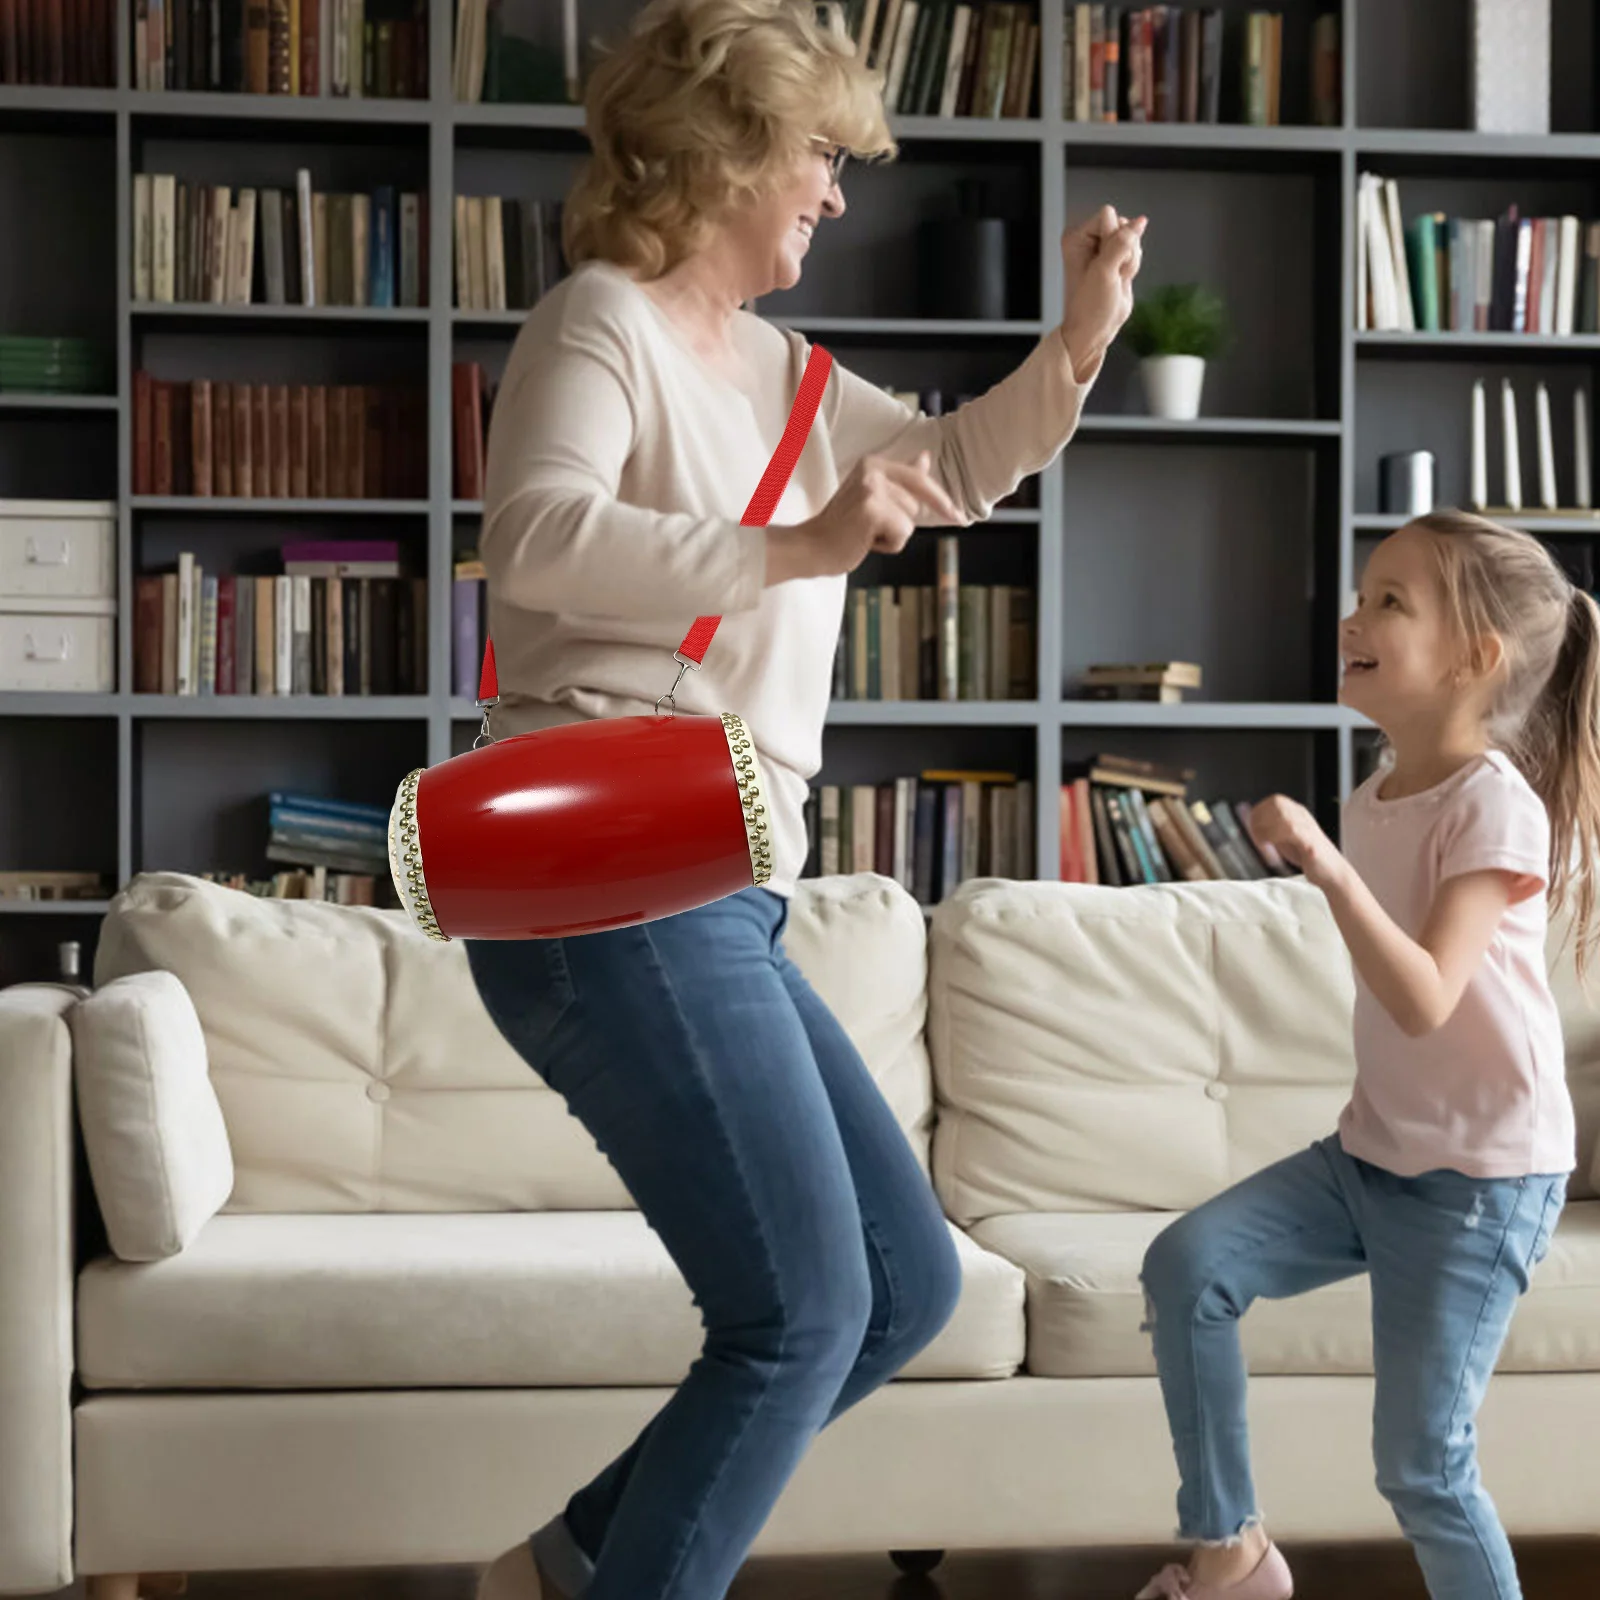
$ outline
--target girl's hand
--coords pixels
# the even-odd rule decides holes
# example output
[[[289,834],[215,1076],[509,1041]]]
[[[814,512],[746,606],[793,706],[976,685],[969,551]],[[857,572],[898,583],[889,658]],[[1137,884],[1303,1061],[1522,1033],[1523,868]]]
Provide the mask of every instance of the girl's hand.
[[[1275,850],[1293,867],[1299,870],[1317,887],[1326,889],[1345,860],[1310,812],[1301,804],[1279,793],[1250,808],[1248,823],[1250,834],[1259,847]]]
[[[1063,234],[1061,244],[1065,281],[1065,295],[1061,332],[1078,382],[1087,381],[1133,308],[1132,285],[1142,262],[1142,238],[1148,218],[1123,218],[1108,204],[1085,222]]]

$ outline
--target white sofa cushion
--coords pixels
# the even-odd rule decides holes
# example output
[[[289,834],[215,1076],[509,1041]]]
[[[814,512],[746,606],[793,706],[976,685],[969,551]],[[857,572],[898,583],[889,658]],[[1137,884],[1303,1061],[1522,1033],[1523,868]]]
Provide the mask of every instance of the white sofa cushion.
[[[221,1216],[182,1255],[153,1267],[133,1268],[105,1258],[86,1267],[79,1281],[79,1364],[85,1383],[94,1388],[339,1388],[485,1386],[671,1385],[681,1380],[701,1346],[701,1323],[689,1292],[658,1238],[636,1212],[391,1216]],[[1018,1268],[956,1234],[964,1281],[959,1306],[941,1336],[905,1370],[908,1378],[975,1379],[1010,1377],[1024,1358],[1023,1275]]]
[[[228,1135],[208,1070],[206,1043],[196,1011],[182,983],[169,972],[153,971],[122,976],[81,1000],[67,1015],[73,1039],[76,1096],[88,1165],[112,1250],[125,1261],[149,1263],[183,1251],[227,1200],[235,1177]]]
[[[973,1236],[987,1248],[1022,1266],[1028,1274],[1028,1372],[1034,1376],[1063,1378],[1145,1376],[1156,1372],[1149,1335],[1142,1331],[1144,1304],[1139,1274],[1145,1250],[1172,1217],[1153,1213],[1113,1214],[1063,1213],[995,1217],[976,1226]],[[1513,1321],[1499,1370],[1511,1372],[1593,1372],[1600,1369],[1600,1200],[1570,1203],[1553,1237],[1551,1247]],[[1246,1314],[1240,1332],[1248,1366],[1256,1375],[1369,1375],[1373,1372],[1369,1281],[1362,1276],[1284,1301],[1258,1301]]]
[[[1354,1074],[1350,1024],[1353,988],[1348,959],[1321,895],[1299,880],[1125,889],[980,880],[965,885],[935,914],[930,943],[930,1043],[939,1103],[934,1173],[947,1213],[964,1226],[990,1216],[1023,1212],[1185,1210],[1246,1174],[1332,1130]]]
[[[257,898],[183,874],[158,873],[139,876],[118,896],[103,925],[96,960],[96,981],[162,968],[181,978],[200,1017],[236,1167],[231,1213],[627,1209],[632,1199],[583,1128],[502,1038],[478,999],[461,942],[441,944],[423,937],[399,912]],[[926,942],[920,912],[903,889],[881,878],[864,875],[801,888],[793,903],[789,949],[861,1049],[925,1160],[932,1091],[922,1038]]]

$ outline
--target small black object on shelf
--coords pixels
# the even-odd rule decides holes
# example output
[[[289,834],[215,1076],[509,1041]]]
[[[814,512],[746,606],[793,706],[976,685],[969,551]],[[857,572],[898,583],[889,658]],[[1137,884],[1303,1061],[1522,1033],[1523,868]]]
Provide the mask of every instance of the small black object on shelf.
[[[1004,320],[1008,313],[1008,220],[987,214],[982,183],[969,179],[958,186],[957,215],[926,218],[918,227],[918,265],[919,312],[924,317],[957,320]]]

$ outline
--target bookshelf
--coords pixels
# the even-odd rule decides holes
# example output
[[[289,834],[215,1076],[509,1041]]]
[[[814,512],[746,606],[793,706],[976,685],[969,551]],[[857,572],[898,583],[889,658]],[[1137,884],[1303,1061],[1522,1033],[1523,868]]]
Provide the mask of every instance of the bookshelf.
[[[347,99],[139,91],[131,86],[129,6],[117,6],[115,88],[0,87],[0,332],[88,334],[115,345],[117,391],[103,396],[0,395],[0,497],[105,498],[115,502],[119,601],[115,689],[107,694],[0,694],[0,869],[96,868],[115,886],[145,868],[264,870],[265,790],[298,787],[385,804],[403,771],[470,747],[479,714],[451,692],[450,571],[482,508],[453,494],[451,362],[481,359],[497,376],[523,313],[455,309],[452,198],[457,192],[561,196],[583,150],[581,110],[569,105],[456,104],[452,98],[453,7],[432,0],[426,100]],[[1016,119],[898,117],[899,164],[847,172],[848,215],[823,229],[801,286],[756,308],[827,342],[841,360],[885,386],[967,393],[999,378],[1059,312],[1061,228],[1103,200],[1152,215],[1142,286],[1199,279],[1220,289],[1236,322],[1235,347],[1208,371],[1202,418],[1190,424],[1148,418],[1128,352],[1113,351],[1076,441],[1038,482],[1037,507],[1000,512],[996,530],[1036,584],[1037,697],[1021,701],[834,701],[818,783],[878,782],[931,766],[1014,769],[1036,782],[1035,855],[1040,877],[1059,874],[1057,780],[1066,763],[1106,750],[1195,766],[1201,797],[1286,788],[1334,826],[1367,733],[1336,701],[1336,621],[1365,549],[1395,522],[1376,513],[1375,455],[1424,443],[1439,454],[1441,499],[1463,492],[1466,426],[1415,438],[1413,396],[1459,408],[1478,369],[1585,378],[1600,359],[1600,337],[1382,334],[1354,330],[1356,181],[1369,168],[1492,198],[1554,186],[1600,218],[1595,26],[1580,0],[1555,0],[1554,132],[1545,139],[1469,131],[1464,21],[1454,0],[1285,0],[1285,125],[1081,123],[1066,117],[1061,82],[1063,7],[1044,0],[1036,115]],[[420,553],[428,581],[428,692],[408,697],[167,697],[134,693],[131,617],[135,573],[179,547],[230,553],[259,537],[341,538],[370,531]],[[188,173],[214,181],[291,183],[295,166],[370,176],[393,157],[393,184],[428,191],[429,304],[413,309],[134,304],[130,255],[132,176],[140,170]],[[132,495],[131,377],[142,363],[197,377],[229,361],[280,380],[301,360],[308,380],[364,353],[377,368],[350,382],[414,376],[428,387],[426,500],[219,501]],[[954,182],[979,177],[1011,218],[1017,289],[1002,321],[931,321],[915,316],[914,224]],[[53,970],[56,940],[81,938],[87,964],[102,903],[0,903],[0,984]],[[1093,660],[1173,657],[1202,662],[1205,694],[1177,705],[1074,699],[1072,676]],[[1340,14],[1340,122],[1307,125],[1306,42],[1313,17],[1330,8]],[[608,31],[632,0],[579,0],[585,31]],[[1544,532],[1575,538],[1591,528],[1541,519]],[[905,582],[887,562],[870,581]],[[963,555],[990,535],[963,533]]]

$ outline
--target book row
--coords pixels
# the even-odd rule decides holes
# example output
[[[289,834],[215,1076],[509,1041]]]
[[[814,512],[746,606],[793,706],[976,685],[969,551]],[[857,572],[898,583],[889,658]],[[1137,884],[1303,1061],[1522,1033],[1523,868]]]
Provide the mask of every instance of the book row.
[[[805,809],[808,853],[802,876],[811,877],[868,871],[895,879],[924,906],[934,905],[968,879],[985,875],[1027,880],[1035,875],[1034,785],[1010,772],[929,769],[876,784],[816,785],[809,793]]]
[[[1276,126],[1282,121],[1283,14],[1278,12],[1225,13],[1221,8],[1139,7],[1078,3],[1066,8],[1062,63],[1063,113],[1067,120],[1079,122],[1216,123],[1226,120],[1252,126]],[[1312,30],[1310,99],[1312,122],[1332,127],[1340,121],[1340,55],[1338,15],[1330,12],[1316,18]]]
[[[428,91],[428,28],[426,0],[130,0],[134,87],[143,91],[198,91],[334,97],[426,98]]]
[[[561,242],[563,206],[559,201],[524,200],[499,196],[457,195],[454,212],[455,302],[458,308],[475,312],[529,309],[567,273]]]
[[[192,552],[182,552],[172,570],[136,575],[133,654],[136,693],[175,695],[401,695],[425,693],[427,681],[427,592],[425,578],[337,576],[299,570],[275,574],[219,574],[205,571]]]
[[[426,391],[421,385],[303,385],[160,380],[140,369],[133,377],[133,494],[140,495],[244,498],[423,499],[427,494]]]
[[[1028,4],[976,3],[945,4],[940,0],[847,0],[839,7],[858,54],[883,77],[886,109],[904,115],[970,116],[1023,118],[1036,114],[1040,27],[1034,7]]]
[[[1572,215],[1525,217],[1514,204],[1496,218],[1451,217],[1442,212],[1422,213],[1405,224],[1398,183],[1373,173],[1361,173],[1357,193],[1358,276],[1357,327],[1381,331],[1486,331],[1568,336],[1600,332],[1600,222]]]
[[[293,189],[240,187],[191,182],[167,173],[138,173],[133,178],[132,292],[136,302],[327,306],[422,307],[428,303],[427,195],[380,185],[367,194],[314,192],[309,170],[299,169]]]
[[[938,582],[933,585],[858,585],[847,590],[845,613],[834,661],[833,694],[838,699],[881,701],[1033,699],[1035,692],[1035,594],[1028,586],[960,583],[956,536],[940,536]]]
[[[114,12],[110,0],[0,0],[0,86],[111,87],[115,84]]]

